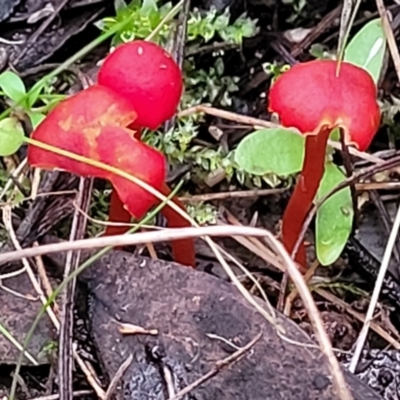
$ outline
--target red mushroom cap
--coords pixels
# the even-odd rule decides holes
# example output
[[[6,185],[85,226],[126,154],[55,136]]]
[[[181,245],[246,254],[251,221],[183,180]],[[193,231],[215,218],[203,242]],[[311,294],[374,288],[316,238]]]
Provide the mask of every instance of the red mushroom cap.
[[[136,119],[136,114],[126,100],[108,88],[97,85],[93,85],[87,89],[78,93],[59,103],[38,126],[32,134],[32,138],[73,153],[91,158],[96,159],[94,142],[100,127],[106,125],[118,125],[124,127],[128,126]],[[51,168],[70,171],[82,176],[97,176],[101,173],[99,169],[38,148],[34,146],[28,146],[28,160],[30,165],[46,169]]]
[[[138,140],[132,137],[133,131],[119,127],[113,126],[104,126],[97,138],[97,155],[99,160],[106,164],[114,166],[140,179],[159,191],[162,189],[166,175],[166,159],[162,153]],[[112,184],[124,206],[135,218],[141,219],[148,210],[159,201],[154,196],[144,189],[127,179],[114,174],[107,173],[106,177]],[[110,152],[110,145],[112,149]]]
[[[341,62],[338,77],[337,74],[337,61],[331,60],[317,60],[298,64],[280,76],[270,90],[269,95],[269,110],[278,114],[282,125],[289,127],[295,127],[303,133],[317,133],[323,125],[327,125],[332,128],[339,127],[344,130],[347,143],[355,145],[359,150],[363,151],[368,147],[379,127],[380,121],[380,110],[376,100],[377,94],[377,88],[371,76],[366,70],[346,62]]]
[[[105,60],[99,71],[98,82],[128,99],[138,116],[134,125],[155,129],[174,115],[179,104],[183,88],[182,75],[179,67],[170,55],[162,48],[155,43],[138,40],[118,46]]]
[[[32,134],[32,138],[55,147],[98,161],[117,168],[142,180],[158,190],[162,189],[166,173],[166,160],[162,153],[134,138],[134,131],[125,128],[135,120],[136,115],[129,102],[115,92],[103,86],[95,85],[58,104]],[[31,145],[28,148],[28,160],[31,166],[40,167],[46,169],[62,169],[81,176],[92,176],[107,179],[111,182],[128,211],[137,218],[141,218],[157,201],[155,197],[134,183],[117,175],[104,170]]]

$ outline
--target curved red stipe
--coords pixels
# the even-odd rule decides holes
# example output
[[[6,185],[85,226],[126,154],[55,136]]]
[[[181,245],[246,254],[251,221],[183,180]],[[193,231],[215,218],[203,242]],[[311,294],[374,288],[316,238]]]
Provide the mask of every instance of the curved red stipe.
[[[305,143],[305,152],[308,156],[305,157],[302,171],[293,193],[285,210],[282,222],[282,240],[288,252],[292,252],[319,187],[320,182],[324,173],[325,157],[326,146],[331,129],[324,126],[317,135],[307,135]],[[304,244],[302,244],[297,251],[295,259],[301,266],[306,266],[306,254]]]
[[[124,234],[129,230],[128,225],[131,222],[132,216],[126,209],[124,205],[115,190],[111,190],[109,209],[108,222],[117,222],[123,225],[120,226],[108,225],[107,224],[104,235],[109,236]],[[135,127],[134,123],[128,127],[134,132],[134,138],[140,140],[142,135],[142,129]]]
[[[345,134],[345,141],[363,151],[368,147],[377,131],[380,123],[380,112],[376,97],[377,89],[369,73],[360,67],[344,62],[340,64],[339,69],[337,62],[332,60],[317,60],[298,64],[280,76],[270,90],[269,95],[269,110],[278,114],[282,125],[296,128],[306,136],[303,169],[287,207],[284,213],[282,223],[282,240],[287,250],[291,254],[309,210],[313,202],[324,172],[326,145],[331,131],[337,127],[342,128]],[[302,266],[306,266],[306,258],[303,243],[297,252],[296,259]]]
[[[124,225],[119,226],[113,225],[107,225],[104,235],[107,236],[120,235],[126,233],[129,229],[128,225],[131,221],[132,217],[130,213],[125,209],[124,205],[119,197],[117,193],[114,188],[111,192],[110,199],[109,207],[108,222],[117,222]]]

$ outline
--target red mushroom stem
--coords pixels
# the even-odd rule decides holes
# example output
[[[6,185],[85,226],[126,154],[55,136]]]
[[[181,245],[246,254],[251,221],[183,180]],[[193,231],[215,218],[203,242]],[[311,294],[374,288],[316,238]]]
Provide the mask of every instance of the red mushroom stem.
[[[319,187],[324,171],[327,141],[333,128],[324,125],[317,134],[310,134],[306,136],[305,145],[305,153],[302,171],[293,193],[285,210],[282,222],[282,240],[288,252],[292,253],[308,213],[311,207]],[[306,267],[306,255],[304,243],[302,243],[296,254],[295,259],[301,266]]]
[[[185,265],[195,267],[195,254],[194,241],[191,239],[184,239],[171,242],[172,251],[174,260],[179,263]],[[109,221],[127,224],[131,221],[131,214],[125,209],[123,204],[115,190],[113,190],[111,194],[109,213]],[[162,215],[166,218],[168,227],[171,228],[187,227],[191,224],[167,204],[161,210]],[[110,225],[106,227],[105,236],[117,235],[126,233],[129,229],[127,226],[114,226]],[[172,190],[164,183],[160,191],[165,196],[169,196]],[[173,202],[183,210],[185,210],[184,205],[175,197],[170,200]]]
[[[182,240],[178,240],[171,242],[172,249],[173,255],[174,260],[184,265],[195,267],[195,252],[194,241],[190,239],[184,239]],[[187,227],[192,225],[184,218],[167,204],[166,204],[161,211],[162,215],[166,218],[168,227],[171,228]],[[161,189],[161,193],[165,196],[169,196],[172,190],[164,183]],[[170,199],[178,206],[183,210],[185,210],[185,207],[177,197]]]
[[[118,223],[123,224],[129,224],[131,221],[131,214],[126,210],[115,189],[112,189],[109,208],[108,222]],[[130,229],[125,225],[118,226],[112,225],[107,225],[104,236],[120,235],[125,233]]]

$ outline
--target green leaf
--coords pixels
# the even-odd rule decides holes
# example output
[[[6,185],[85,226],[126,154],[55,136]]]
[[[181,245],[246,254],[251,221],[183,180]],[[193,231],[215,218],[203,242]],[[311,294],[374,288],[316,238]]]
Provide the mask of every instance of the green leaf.
[[[346,187],[332,196],[320,206],[317,212],[316,221],[316,252],[319,262],[323,265],[330,265],[338,259],[344,248],[351,232],[354,213],[350,188]],[[320,199],[345,179],[345,176],[339,167],[330,162],[325,165],[325,173],[321,182],[317,195],[317,199]]]
[[[304,138],[300,135],[290,130],[281,128],[272,128],[259,130],[252,133],[242,140],[235,152],[235,160],[243,170],[249,173],[257,175],[263,175],[269,173],[273,173],[279,176],[286,176],[301,171],[304,157]]]
[[[383,64],[383,60],[386,47],[386,39],[380,18],[371,21],[364,26],[353,38],[346,48],[344,56],[344,60],[364,68],[371,74],[371,75],[376,83],[379,78]]]
[[[0,74],[0,86],[5,95],[16,103],[18,103],[24,99],[26,93],[26,89],[24,83],[18,75],[10,71],[6,71]]]
[[[45,86],[45,82],[41,81],[38,81],[29,91],[27,97],[26,102],[29,109],[33,107],[39,98],[39,97]]]
[[[125,1],[123,0],[114,0],[114,8],[117,15],[119,11],[124,10],[127,8],[127,5]]]
[[[8,156],[14,154],[20,147],[24,142],[24,132],[22,127],[16,118],[10,117],[11,118],[6,118],[0,121],[0,156]]]
[[[46,116],[42,113],[36,112],[28,112],[28,115],[30,119],[32,127],[34,129],[44,120]]]

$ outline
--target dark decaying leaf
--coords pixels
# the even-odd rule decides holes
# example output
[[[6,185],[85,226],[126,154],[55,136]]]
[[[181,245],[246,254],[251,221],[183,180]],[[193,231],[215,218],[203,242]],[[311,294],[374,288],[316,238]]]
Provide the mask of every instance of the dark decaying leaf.
[[[14,9],[21,1],[22,0],[2,0],[0,4],[0,22],[6,19],[10,16]]]
[[[29,44],[25,54],[14,65],[14,61],[25,47],[29,39],[35,30],[39,25],[41,21],[34,25],[22,30],[18,27],[4,34],[4,38],[16,43],[9,44],[5,43],[0,43],[0,49],[6,52],[9,58],[9,62],[20,72],[32,67],[40,64],[47,60],[71,38],[81,32],[93,21],[97,18],[102,10],[96,9],[95,11],[91,10],[82,13],[70,18],[64,18],[58,19],[34,41],[33,45]]]

